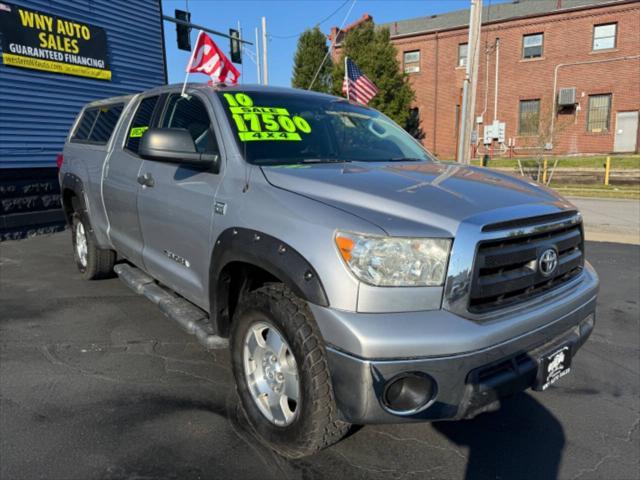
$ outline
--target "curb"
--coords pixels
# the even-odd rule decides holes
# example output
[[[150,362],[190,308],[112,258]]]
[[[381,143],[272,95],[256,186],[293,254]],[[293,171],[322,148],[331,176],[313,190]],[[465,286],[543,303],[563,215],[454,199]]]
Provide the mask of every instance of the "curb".
[[[585,233],[585,240],[588,241],[601,242],[618,243],[636,245],[640,245],[640,233],[632,234],[633,233],[611,232],[607,232],[589,231],[587,226]]]

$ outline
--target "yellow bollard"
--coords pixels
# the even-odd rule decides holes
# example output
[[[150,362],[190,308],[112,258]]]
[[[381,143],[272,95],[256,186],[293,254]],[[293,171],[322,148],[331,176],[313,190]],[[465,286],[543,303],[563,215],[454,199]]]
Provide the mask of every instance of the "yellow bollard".
[[[543,177],[542,182],[545,186],[547,182],[547,178],[548,160],[546,159],[544,159],[543,164]]]
[[[609,185],[610,167],[611,163],[611,157],[607,156],[609,157],[606,157],[605,168],[604,183],[605,187]]]

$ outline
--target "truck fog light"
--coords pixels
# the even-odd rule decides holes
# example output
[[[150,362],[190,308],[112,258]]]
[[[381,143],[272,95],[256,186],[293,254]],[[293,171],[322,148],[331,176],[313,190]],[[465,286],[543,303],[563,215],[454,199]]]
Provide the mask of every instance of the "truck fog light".
[[[434,397],[436,392],[436,382],[424,373],[414,372],[407,372],[399,375],[391,379],[386,385],[383,394],[382,400],[385,407],[392,413],[400,415],[408,415],[416,413],[426,408]]]

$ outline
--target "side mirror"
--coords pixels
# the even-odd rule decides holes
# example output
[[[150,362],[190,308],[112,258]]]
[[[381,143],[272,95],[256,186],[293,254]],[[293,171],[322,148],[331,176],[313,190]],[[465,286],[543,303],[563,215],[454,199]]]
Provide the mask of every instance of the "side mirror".
[[[150,160],[163,162],[184,164],[204,168],[215,168],[216,174],[219,169],[219,155],[208,153],[201,153],[197,152],[195,144],[188,130],[184,129],[168,128],[150,128],[142,136],[138,152],[141,157]]]

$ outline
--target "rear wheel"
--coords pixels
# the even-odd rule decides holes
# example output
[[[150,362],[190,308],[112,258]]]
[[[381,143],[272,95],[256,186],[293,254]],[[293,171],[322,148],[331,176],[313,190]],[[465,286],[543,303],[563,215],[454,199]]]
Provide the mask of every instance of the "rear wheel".
[[[97,247],[90,232],[89,222],[83,216],[78,213],[74,213],[72,219],[72,239],[75,262],[83,278],[89,280],[107,277],[111,275],[116,258],[115,252],[108,249],[102,249]]]
[[[298,458],[312,454],[336,442],[347,432],[350,425],[338,419],[324,346],[320,333],[313,317],[305,302],[294,295],[292,291],[282,284],[275,283],[264,286],[244,296],[240,301],[232,324],[231,341],[233,370],[240,398],[250,424],[265,444],[278,453],[289,458]]]

